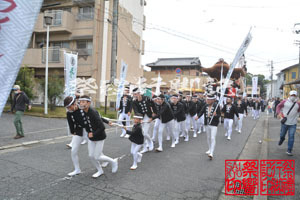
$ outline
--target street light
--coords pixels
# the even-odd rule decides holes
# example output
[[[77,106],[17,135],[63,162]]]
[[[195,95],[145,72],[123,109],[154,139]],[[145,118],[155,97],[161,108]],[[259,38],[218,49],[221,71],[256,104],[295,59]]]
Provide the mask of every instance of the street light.
[[[46,59],[45,76],[45,93],[44,110],[44,114],[47,115],[48,113],[48,56],[49,40],[49,27],[52,23],[52,16],[46,15],[44,17],[45,23],[47,27],[47,39],[46,44],[47,42],[46,47]]]

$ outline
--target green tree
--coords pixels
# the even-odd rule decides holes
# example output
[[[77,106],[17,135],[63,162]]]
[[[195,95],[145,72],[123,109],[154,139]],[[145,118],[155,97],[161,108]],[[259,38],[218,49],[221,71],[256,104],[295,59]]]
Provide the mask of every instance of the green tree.
[[[53,74],[48,77],[48,101],[50,104],[50,108],[51,110],[55,110],[56,106],[56,101],[62,98],[63,93],[64,89],[64,79],[59,77],[59,74],[56,70]],[[45,86],[45,79],[42,79],[41,82],[41,86],[44,90]]]
[[[20,86],[21,90],[24,91],[29,98],[30,99],[36,98],[35,97],[33,89],[35,85],[34,73],[35,75],[34,69],[30,68],[29,68],[26,66],[23,67],[22,66],[18,73],[15,84]]]

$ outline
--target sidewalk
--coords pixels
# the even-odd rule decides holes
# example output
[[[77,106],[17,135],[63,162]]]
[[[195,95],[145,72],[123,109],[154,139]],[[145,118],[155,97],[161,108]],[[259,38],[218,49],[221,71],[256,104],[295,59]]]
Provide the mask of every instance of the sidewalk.
[[[278,145],[280,130],[280,121],[270,116],[269,118],[268,135],[268,159],[281,160],[294,160],[295,162],[295,195],[293,196],[269,196],[268,199],[282,199],[280,200],[287,199],[299,199],[300,195],[300,167],[299,169],[300,163],[300,135],[298,130],[295,135],[295,141],[293,149],[293,156],[289,156],[286,154],[288,137],[286,135],[286,139],[284,142],[281,146]]]
[[[300,159],[299,161],[300,153],[300,135],[298,131],[295,136],[295,140],[293,152],[294,156],[289,156],[286,154],[287,148],[287,143],[288,139],[287,136],[284,143],[280,146],[278,146],[279,137],[280,131],[280,122],[279,120],[265,114],[262,114],[255,127],[248,138],[245,146],[238,158],[240,160],[248,160],[252,159],[257,160],[295,160],[295,196],[231,196],[225,195],[225,187],[220,195],[218,200],[230,200],[247,199],[264,200],[268,199],[293,200],[299,199],[300,195],[300,168],[297,166],[300,166]],[[277,178],[279,176],[276,174]]]

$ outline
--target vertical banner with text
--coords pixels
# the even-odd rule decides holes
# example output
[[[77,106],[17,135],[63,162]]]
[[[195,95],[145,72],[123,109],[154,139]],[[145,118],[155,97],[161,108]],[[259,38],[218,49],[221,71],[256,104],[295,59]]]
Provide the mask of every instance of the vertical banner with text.
[[[123,94],[124,89],[125,81],[126,78],[128,65],[122,60],[121,62],[121,66],[120,79],[118,88],[117,92],[116,107],[117,108],[119,108],[120,104],[120,101]]]
[[[78,59],[78,55],[64,52],[64,63],[65,81],[65,88],[64,93],[65,97],[67,96],[71,96],[75,97],[76,87],[77,68]]]
[[[257,95],[257,91],[258,81],[258,77],[252,77],[252,99],[254,95]]]
[[[4,107],[11,90],[14,83],[24,56],[25,52],[27,49],[34,26],[43,1],[41,0],[2,0],[0,3],[0,95],[0,117]]]

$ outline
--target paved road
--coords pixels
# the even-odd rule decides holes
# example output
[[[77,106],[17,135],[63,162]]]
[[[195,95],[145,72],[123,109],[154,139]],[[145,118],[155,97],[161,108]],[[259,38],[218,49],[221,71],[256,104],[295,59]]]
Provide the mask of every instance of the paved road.
[[[217,199],[224,185],[224,160],[229,159],[236,159],[243,149],[248,137],[257,123],[248,116],[244,121],[244,129],[241,135],[234,131],[231,141],[227,141],[224,135],[224,130],[221,125],[218,130],[217,141],[214,160],[210,161],[205,154],[207,150],[206,135],[202,133],[198,138],[193,138],[188,142],[181,141],[175,148],[170,148],[170,141],[165,141],[164,146],[164,152],[160,153],[152,152],[146,153],[138,169],[134,171],[129,170],[132,163],[132,158],[129,154],[130,148],[130,142],[116,134],[114,129],[107,130],[108,138],[105,143],[104,153],[112,157],[123,157],[119,162],[119,171],[112,175],[110,165],[104,170],[106,174],[97,179],[90,178],[95,171],[89,160],[86,145],[81,146],[79,155],[82,174],[70,179],[65,175],[73,169],[70,154],[70,150],[66,149],[65,143],[69,142],[70,138],[59,138],[32,145],[9,149],[0,151],[0,199],[167,199]],[[24,116],[24,123],[26,138],[17,141],[33,139],[43,139],[66,135],[65,125],[66,121],[62,119],[47,119]],[[12,115],[4,114],[0,121],[0,127],[6,126],[6,130],[1,129],[0,136],[1,141],[0,146],[5,144],[2,138],[7,138],[7,142],[12,143],[17,142],[9,137],[13,132]],[[52,128],[63,128],[52,131],[27,134],[26,133]]]

